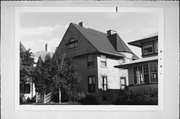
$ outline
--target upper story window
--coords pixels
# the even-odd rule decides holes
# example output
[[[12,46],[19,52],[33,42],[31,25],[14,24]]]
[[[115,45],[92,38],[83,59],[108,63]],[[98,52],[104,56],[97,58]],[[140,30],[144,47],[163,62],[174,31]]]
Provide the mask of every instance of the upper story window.
[[[154,49],[157,54],[158,51],[158,41],[155,41],[154,44]]]
[[[88,59],[87,66],[90,67],[94,67],[95,65],[95,56],[93,55],[88,55]]]
[[[142,55],[146,55],[157,54],[158,52],[158,42],[156,39],[155,41],[144,43],[142,47],[142,53],[143,51]]]
[[[149,43],[147,43],[143,44],[143,55],[152,54],[153,52],[153,43],[151,42]]]
[[[107,61],[106,56],[102,55],[101,56],[101,66],[103,67],[107,67]]]
[[[78,40],[74,39],[75,38],[70,38],[68,43],[66,45],[66,50],[68,50],[76,48],[78,45]]]

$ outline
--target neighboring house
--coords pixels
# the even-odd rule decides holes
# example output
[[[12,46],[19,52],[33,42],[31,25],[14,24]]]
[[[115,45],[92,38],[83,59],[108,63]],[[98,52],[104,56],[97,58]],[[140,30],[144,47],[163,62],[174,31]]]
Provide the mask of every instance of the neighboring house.
[[[114,67],[119,68],[129,69],[128,70],[129,84],[128,88],[130,89],[128,90],[135,91],[142,90],[142,88],[145,89],[145,87],[157,88],[158,86],[158,33],[155,33],[151,35],[136,41],[130,42],[128,44],[141,48],[142,52],[142,58],[139,59],[128,63],[124,63]]]
[[[66,58],[73,58],[73,63],[75,67],[80,75],[82,79],[79,84],[80,92],[83,95],[93,95],[97,97],[101,101],[107,102],[113,100],[120,89],[124,89],[126,85],[129,85],[128,79],[128,75],[127,70],[122,69],[114,68],[115,65],[118,65],[124,62],[130,62],[139,58],[128,48],[128,47],[120,37],[117,33],[113,33],[113,31],[109,30],[105,33],[89,28],[83,27],[83,23],[80,21],[79,25],[72,23],[70,23],[69,27],[64,35],[62,40],[56,50],[54,57],[62,57],[62,54]]]
[[[20,82],[20,95],[23,96],[23,99],[26,100],[29,98],[30,99],[32,99],[33,96],[35,96],[35,92],[34,87],[32,80],[32,78],[27,77],[26,82],[24,83]],[[20,53],[22,53],[27,51],[23,44],[20,42]]]

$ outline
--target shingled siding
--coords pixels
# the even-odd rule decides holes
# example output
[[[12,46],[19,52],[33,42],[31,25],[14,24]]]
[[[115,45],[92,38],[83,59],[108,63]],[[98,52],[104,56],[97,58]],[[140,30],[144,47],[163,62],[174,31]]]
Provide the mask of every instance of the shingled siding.
[[[68,57],[73,57],[82,55],[91,53],[96,52],[96,50],[88,41],[75,27],[71,24],[70,25],[65,34],[62,40],[57,49],[55,54],[59,56],[60,55],[65,54],[67,58]],[[78,40],[78,45],[76,49],[68,50],[66,50],[65,46],[66,42],[67,44],[70,38],[75,38],[73,39]]]
[[[77,70],[78,75],[81,77],[81,80],[79,84],[79,88],[80,92],[84,94],[84,95],[88,94],[88,76],[90,76],[94,75],[96,79],[96,83],[97,81],[97,64],[96,55],[95,58],[95,66],[93,67],[88,67],[87,64],[87,59],[88,55],[84,55],[77,57],[73,58],[73,63],[75,67]],[[96,84],[96,91],[97,89],[97,82]]]

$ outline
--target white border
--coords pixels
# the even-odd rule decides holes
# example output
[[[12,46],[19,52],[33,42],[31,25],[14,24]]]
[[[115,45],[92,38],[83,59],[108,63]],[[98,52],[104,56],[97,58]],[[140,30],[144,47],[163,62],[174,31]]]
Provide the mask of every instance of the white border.
[[[70,110],[83,111],[81,110],[88,111],[88,110],[95,111],[127,111],[125,110],[134,111],[138,111],[136,110],[143,111],[150,111],[148,110],[154,111],[163,110],[164,100],[164,77],[163,79],[164,71],[164,21],[164,9],[162,8],[155,8],[135,7],[118,7],[118,13],[123,12],[146,12],[150,13],[151,12],[158,13],[158,43],[159,47],[158,54],[158,99],[158,105],[156,106],[144,106],[138,105],[140,106],[124,105],[74,105],[20,105],[19,100],[19,37],[20,13],[25,12],[116,12],[116,7],[16,7],[15,10],[15,110],[57,110],[66,111]],[[162,67],[159,66],[163,65],[162,66]]]

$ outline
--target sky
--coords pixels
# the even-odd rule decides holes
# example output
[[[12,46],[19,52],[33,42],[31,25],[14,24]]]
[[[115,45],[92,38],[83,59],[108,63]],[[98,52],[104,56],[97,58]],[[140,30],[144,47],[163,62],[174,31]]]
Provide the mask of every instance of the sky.
[[[157,14],[153,13],[130,13],[126,12],[120,13],[107,13],[103,12],[99,13],[98,12],[94,13],[82,13],[74,12],[76,13],[68,12],[64,13],[62,12],[58,12],[54,13],[50,12],[23,12],[20,16],[20,41],[22,42],[26,49],[30,49],[34,53],[45,50],[45,44],[48,44],[48,51],[50,52],[54,52],[56,48],[59,44],[61,42],[62,38],[71,22],[74,23],[78,24],[79,22],[83,22],[84,27],[93,29],[106,33],[108,29],[115,30],[124,41],[126,43],[130,42],[131,41],[137,40],[154,33],[158,31],[157,22]],[[141,57],[141,52],[140,48],[137,48],[133,46],[128,45],[132,51],[140,57]]]

